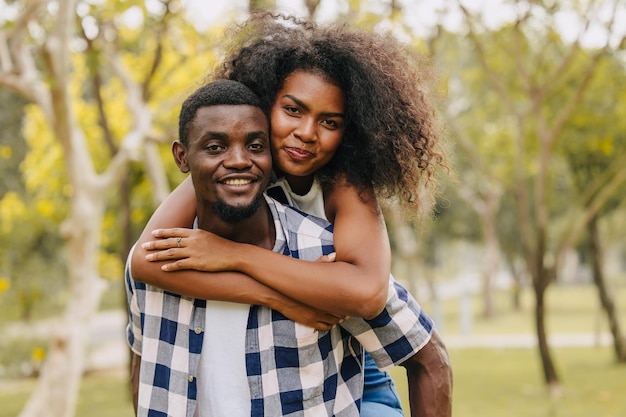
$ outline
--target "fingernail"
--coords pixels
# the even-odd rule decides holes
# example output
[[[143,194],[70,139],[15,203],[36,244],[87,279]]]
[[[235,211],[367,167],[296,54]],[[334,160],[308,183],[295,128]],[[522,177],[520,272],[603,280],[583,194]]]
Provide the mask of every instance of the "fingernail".
[[[333,252],[328,255],[328,259],[331,261],[334,261],[336,257],[336,253],[334,252]]]
[[[145,259],[149,261],[151,261],[153,259],[153,255],[151,254],[149,254],[145,256]]]

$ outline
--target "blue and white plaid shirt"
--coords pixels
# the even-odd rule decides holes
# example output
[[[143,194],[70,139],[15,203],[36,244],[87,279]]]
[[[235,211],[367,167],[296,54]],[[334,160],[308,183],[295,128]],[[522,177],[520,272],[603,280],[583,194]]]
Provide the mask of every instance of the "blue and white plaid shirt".
[[[278,312],[262,306],[250,306],[246,334],[246,367],[251,397],[251,416],[260,416],[358,416],[363,390],[363,347],[370,353],[382,371],[408,359],[427,343],[432,333],[433,323],[410,294],[390,276],[388,301],[385,310],[373,320],[351,318],[329,331],[312,331],[305,337],[297,337],[295,323]],[[196,376],[204,335],[206,301],[176,295],[149,285],[134,281],[127,265],[125,278],[129,309],[128,342],[132,350],[142,357],[139,387],[138,416],[152,416],[193,417],[197,395]],[[274,218],[276,233],[275,251],[297,258],[312,261],[333,251],[332,224],[266,198]]]

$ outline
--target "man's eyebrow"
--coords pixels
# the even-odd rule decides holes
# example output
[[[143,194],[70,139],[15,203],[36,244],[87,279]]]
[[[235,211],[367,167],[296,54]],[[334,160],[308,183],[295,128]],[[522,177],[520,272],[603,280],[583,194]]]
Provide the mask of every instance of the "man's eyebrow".
[[[218,131],[206,131],[202,136],[202,138],[219,139],[226,139],[228,138],[228,134],[224,132]]]
[[[268,136],[268,135],[267,131],[263,130],[260,130],[256,131],[248,132],[246,136],[249,138],[256,138],[260,137],[267,138]]]
[[[308,111],[310,108],[303,102],[296,97],[288,94],[284,96],[290,99],[296,103],[299,106]],[[344,113],[338,112],[328,112],[326,113],[322,113],[323,116],[328,117],[338,117],[345,118],[345,117]]]

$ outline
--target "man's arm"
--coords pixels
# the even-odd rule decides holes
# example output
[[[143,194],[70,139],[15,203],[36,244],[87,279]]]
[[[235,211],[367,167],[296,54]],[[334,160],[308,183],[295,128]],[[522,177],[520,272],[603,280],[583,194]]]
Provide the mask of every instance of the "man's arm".
[[[452,387],[453,383],[452,370],[447,350],[437,331],[433,330],[432,336],[429,342],[420,350],[406,361],[401,364],[407,371],[409,399],[411,412],[411,417],[452,417]]]
[[[141,356],[132,351],[131,352],[131,359],[130,380],[130,384],[132,400],[135,413],[137,416],[138,401],[139,379],[141,359]]]

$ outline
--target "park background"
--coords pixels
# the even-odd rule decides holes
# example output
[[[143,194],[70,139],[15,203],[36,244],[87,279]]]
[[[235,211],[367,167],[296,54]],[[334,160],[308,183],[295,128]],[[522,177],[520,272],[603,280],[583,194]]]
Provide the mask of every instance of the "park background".
[[[342,21],[361,29],[388,33],[431,58],[439,76],[436,92],[441,120],[445,126],[454,175],[441,174],[441,191],[432,217],[414,223],[398,217],[391,203],[385,210],[394,256],[393,274],[422,302],[447,342],[455,374],[453,416],[621,417],[626,415],[626,352],[623,325],[626,315],[626,220],[624,198],[626,191],[626,5],[623,0],[585,1],[509,1],[505,0],[441,1],[292,1],[56,0],[0,0],[0,329],[0,416],[132,416],[127,380],[128,351],[124,343],[125,314],[122,275],[126,254],[157,204],[183,177],[172,162],[169,146],[176,137],[177,115],[181,102],[219,61],[225,27],[253,9],[278,10],[316,18],[319,22]],[[392,372],[405,401],[405,380],[400,367]]]

